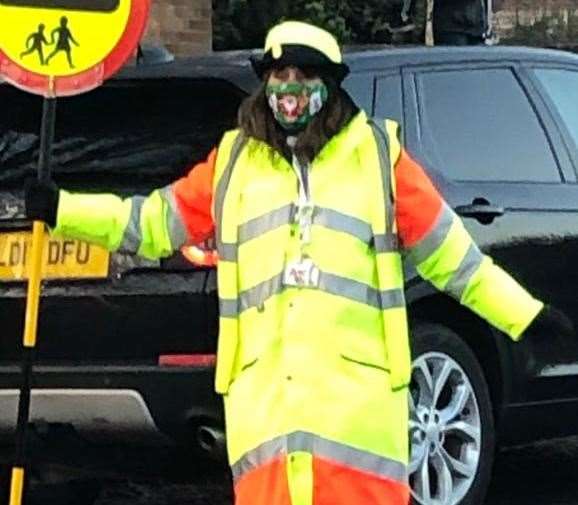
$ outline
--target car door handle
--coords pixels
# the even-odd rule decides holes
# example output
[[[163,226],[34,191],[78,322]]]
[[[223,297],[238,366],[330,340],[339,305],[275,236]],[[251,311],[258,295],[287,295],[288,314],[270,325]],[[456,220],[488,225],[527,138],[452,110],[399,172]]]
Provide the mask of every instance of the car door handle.
[[[490,224],[496,218],[504,215],[505,211],[503,207],[493,205],[488,202],[484,203],[474,201],[472,204],[458,206],[455,208],[455,212],[462,217],[473,218],[484,224]]]

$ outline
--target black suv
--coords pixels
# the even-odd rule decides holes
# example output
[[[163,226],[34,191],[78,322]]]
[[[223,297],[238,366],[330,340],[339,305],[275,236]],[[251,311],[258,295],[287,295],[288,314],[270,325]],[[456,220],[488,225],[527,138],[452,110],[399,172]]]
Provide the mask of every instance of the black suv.
[[[577,269],[578,245],[578,57],[561,52],[513,47],[386,49],[351,52],[346,59],[353,70],[345,85],[357,102],[371,115],[399,120],[405,146],[423,164],[451,206],[461,215],[478,244],[536,296],[556,306],[578,323]],[[32,413],[33,422],[45,426],[69,424],[87,441],[189,444],[199,440],[207,447],[219,445],[222,422],[221,401],[211,392],[217,328],[215,271],[191,266],[180,254],[160,262],[87,251],[87,244],[52,242],[54,272],[72,277],[46,281],[43,297]],[[578,433],[575,420],[578,415],[578,350],[553,335],[542,344],[532,341],[515,344],[451,299],[439,293],[407,269],[407,288],[414,358],[411,398],[411,484],[416,504],[481,504],[488,483],[495,447]],[[218,142],[223,130],[233,125],[239,102],[258,85],[242,52],[159,65],[130,68],[98,90],[84,96],[61,100],[58,113],[55,178],[66,189],[143,193],[174,180]],[[19,382],[18,364],[25,295],[21,277],[28,223],[23,218],[21,194],[24,178],[34,173],[41,102],[6,85],[0,85],[0,410],[0,434],[9,439],[14,426]],[[77,278],[81,262],[93,263],[86,279]]]

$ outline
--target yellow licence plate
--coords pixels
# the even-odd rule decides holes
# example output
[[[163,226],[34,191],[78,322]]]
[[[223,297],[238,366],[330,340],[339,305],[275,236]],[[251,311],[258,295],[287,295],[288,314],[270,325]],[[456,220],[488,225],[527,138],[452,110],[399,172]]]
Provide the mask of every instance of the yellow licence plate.
[[[85,279],[104,278],[108,276],[110,255],[108,251],[83,241],[62,239],[50,237],[46,233],[43,260],[43,279]],[[0,233],[0,281],[17,281],[27,279],[31,261],[31,252],[32,232],[25,231],[23,232],[10,232]]]

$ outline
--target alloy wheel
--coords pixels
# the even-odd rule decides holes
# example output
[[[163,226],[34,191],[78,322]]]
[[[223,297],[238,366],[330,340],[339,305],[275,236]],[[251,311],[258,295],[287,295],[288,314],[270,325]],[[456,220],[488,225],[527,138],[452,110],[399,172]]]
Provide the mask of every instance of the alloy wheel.
[[[457,505],[472,486],[479,465],[481,450],[481,419],[475,392],[469,379],[461,366],[449,356],[443,353],[429,352],[418,357],[412,364],[412,381],[410,389],[410,405],[409,438],[411,446],[409,471],[411,491],[414,502],[423,505]]]

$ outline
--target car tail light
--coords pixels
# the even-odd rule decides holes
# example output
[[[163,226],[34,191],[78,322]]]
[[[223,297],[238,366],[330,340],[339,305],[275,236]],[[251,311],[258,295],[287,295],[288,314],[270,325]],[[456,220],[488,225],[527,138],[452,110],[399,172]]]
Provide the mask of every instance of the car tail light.
[[[184,354],[176,354],[174,355],[161,355],[158,360],[159,366],[176,367],[206,367],[215,366],[216,362],[216,354],[192,354],[188,355]]]

